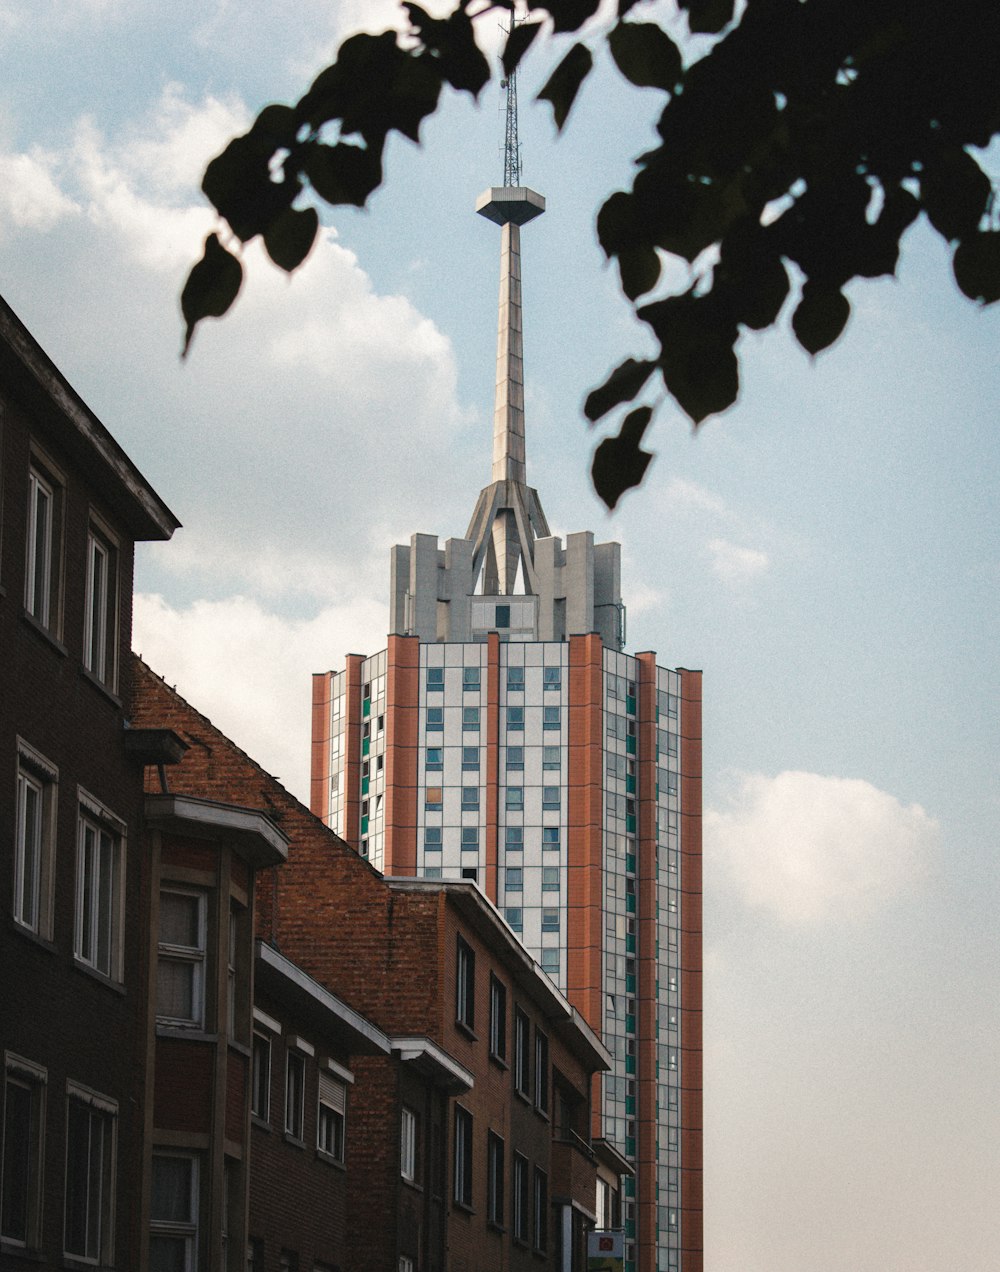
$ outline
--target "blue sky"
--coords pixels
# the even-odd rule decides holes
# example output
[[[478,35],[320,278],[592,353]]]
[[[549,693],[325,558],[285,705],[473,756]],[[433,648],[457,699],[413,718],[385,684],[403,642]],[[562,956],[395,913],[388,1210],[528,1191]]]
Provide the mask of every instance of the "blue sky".
[[[650,138],[658,95],[626,90],[602,64],[556,143],[547,108],[528,105],[551,56],[534,54],[520,79],[524,180],[547,196],[548,213],[523,232],[529,475],[558,534],[585,528],[621,541],[630,646],[706,672],[706,1240],[710,1272],[927,1272],[993,1269],[1000,1236],[996,1191],[1000,1121],[994,1094],[998,1045],[998,632],[1000,584],[997,315],[958,297],[943,246],[919,223],[907,238],[899,279],[854,287],[851,325],[833,350],[811,362],[780,329],[745,340],[741,402],[695,434],[667,400],[649,440],[657,455],[645,485],[610,516],[588,488],[592,436],[580,418],[584,393],[644,340],[596,246],[592,215]],[[228,319],[202,327],[183,366],[177,294],[213,220],[196,187],[205,161],[267,101],[294,98],[349,29],[385,27],[396,11],[391,3],[155,3],[151,0],[0,0],[0,291],[185,524],[172,543],[140,551],[134,642],[158,671],[300,795],[307,794],[309,674],[385,642],[389,547],[417,530],[461,536],[489,467],[499,234],[471,210],[478,192],[501,178],[499,95],[494,87],[477,107],[453,95],[420,147],[392,145],[386,185],[366,212],[337,215],[306,268],[290,282],[250,251],[247,289]]]

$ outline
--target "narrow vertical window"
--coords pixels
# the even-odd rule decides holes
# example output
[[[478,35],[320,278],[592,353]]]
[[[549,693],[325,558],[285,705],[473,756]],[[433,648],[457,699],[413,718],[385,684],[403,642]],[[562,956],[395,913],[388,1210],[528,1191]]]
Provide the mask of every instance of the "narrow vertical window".
[[[299,1053],[289,1050],[286,1056],[285,1125],[285,1130],[288,1135],[297,1140],[302,1141],[304,1137],[304,1108],[305,1062],[304,1057]]]
[[[459,936],[456,947],[456,1019],[459,1024],[472,1031],[475,1025],[475,955],[470,946]]]
[[[64,1220],[64,1253],[90,1262],[108,1265],[113,1264],[113,1240],[112,1221],[114,1202],[116,1107],[111,1103],[71,1089],[67,1103],[67,1130]]]
[[[490,982],[490,1054],[496,1059],[502,1062],[506,1062],[507,1048],[506,1040],[507,1034],[507,1002],[506,987],[491,973]]]
[[[527,1244],[529,1235],[528,1162],[522,1155],[515,1153],[513,1158],[512,1181],[512,1221],[513,1235],[516,1241]]]
[[[29,1250],[36,1249],[40,1242],[42,1167],[42,1147],[44,1140],[44,1102],[46,1075],[45,1070],[9,1055],[4,1074],[1,1138],[0,1177],[2,1188],[0,1195],[0,1235],[4,1240]]]
[[[487,1212],[489,1222],[499,1227],[503,1227],[505,1214],[504,1183],[505,1178],[504,1151],[504,1141],[491,1131],[488,1135],[487,1152]]]
[[[515,1088],[521,1095],[530,1096],[529,1022],[527,1016],[519,1009],[515,1009],[514,1068]]]
[[[534,1171],[533,1184],[534,1201],[533,1210],[533,1241],[534,1249],[541,1254],[547,1250],[548,1225],[548,1200],[547,1175],[536,1167]]]
[[[121,979],[121,935],[123,892],[123,861],[121,836],[89,812],[80,812],[78,827],[77,890],[75,953],[79,961],[113,979]]]
[[[25,608],[43,627],[50,628],[54,626],[55,604],[55,580],[54,575],[56,531],[56,492],[53,484],[33,468],[29,472],[28,517],[25,598]]]
[[[253,1115],[264,1121],[269,1121],[270,1111],[271,1039],[256,1031],[253,1036],[252,1053],[252,1077],[251,1110]]]
[[[152,1160],[152,1182],[150,1206],[150,1272],[195,1272],[197,1260],[199,1206],[199,1161],[193,1155],[154,1153]],[[227,1168],[227,1203],[232,1181]],[[223,1220],[228,1230],[228,1214]]]
[[[205,1023],[206,896],[200,892],[164,889],[160,896],[159,934],[157,971],[157,1018],[160,1023],[184,1027],[202,1028]]]
[[[417,1114],[411,1109],[404,1106],[401,1113],[400,1146],[400,1173],[402,1178],[410,1182],[417,1182],[417,1163],[418,1121]]]
[[[117,553],[109,540],[92,528],[88,536],[85,625],[84,642],[84,666],[111,689],[116,684],[117,664]]]
[[[456,1202],[466,1207],[471,1207],[473,1195],[473,1166],[472,1157],[473,1125],[471,1113],[456,1104],[454,1120],[454,1168],[453,1195]]]
[[[319,1098],[317,1125],[317,1146],[319,1150],[341,1164],[345,1159],[347,1086],[321,1069],[318,1076]]]
[[[535,1035],[535,1079],[534,1100],[536,1108],[542,1112],[547,1112],[549,1107],[549,1083],[548,1040],[544,1033],[536,1028]]]

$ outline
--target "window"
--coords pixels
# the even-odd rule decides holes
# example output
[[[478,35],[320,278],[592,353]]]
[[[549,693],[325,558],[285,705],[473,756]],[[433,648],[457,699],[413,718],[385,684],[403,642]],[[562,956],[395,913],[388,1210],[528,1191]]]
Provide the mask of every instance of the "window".
[[[541,930],[544,932],[557,932],[560,928],[560,914],[558,908],[542,908],[542,915]]]
[[[441,850],[442,844],[442,829],[439,825],[438,827],[426,827],[424,833],[424,845],[425,851],[437,852]]]
[[[530,1095],[529,1022],[524,1012],[516,1007],[515,1012],[514,1066],[515,1089],[521,1094],[526,1096]]]
[[[542,848],[547,851],[554,850],[558,850],[560,846],[560,829],[557,827],[543,827],[542,832]]]
[[[459,935],[457,939],[456,954],[456,1021],[471,1031],[474,1027],[475,983],[475,955],[470,946]]]
[[[512,1224],[514,1240],[527,1244],[529,1232],[528,1227],[529,1206],[528,1189],[528,1161],[518,1153],[514,1153],[512,1175]]]
[[[462,767],[463,771],[478,771],[479,767],[479,749],[477,745],[470,747],[463,747],[462,752]]]
[[[519,826],[507,826],[505,829],[505,847],[507,852],[513,852],[522,851],[523,847],[523,827]]]
[[[51,899],[57,772],[43,757],[19,740],[14,855],[14,894],[13,917],[17,923],[44,937],[51,937]]]
[[[504,1151],[504,1141],[490,1130],[488,1134],[487,1151],[487,1206],[488,1222],[502,1228],[504,1221],[504,1180],[505,1176]]]
[[[462,851],[478,851],[479,845],[479,828],[474,826],[461,827],[461,845]]]
[[[543,810],[558,810],[560,806],[560,788],[557,786],[544,786],[543,791],[542,806]]]
[[[76,894],[75,954],[79,961],[113,979],[120,979],[123,884],[121,836],[93,814],[99,811],[102,815],[106,812],[88,798],[86,811],[81,810],[79,817]]]
[[[510,627],[510,610],[511,608],[509,604],[497,604],[495,610],[495,624],[497,629],[505,629]]]
[[[561,761],[560,758],[560,748],[557,746],[545,746],[542,748],[543,754],[543,770],[559,770]]]
[[[558,730],[560,727],[560,708],[557,706],[545,706],[543,709],[543,730]]]
[[[115,686],[117,676],[118,596],[118,553],[111,540],[92,527],[88,535],[85,623],[84,640],[84,666],[111,689]]]
[[[546,690],[559,688],[561,683],[561,668],[557,666],[547,666],[543,668],[543,685]]]
[[[109,1265],[113,1263],[113,1233],[112,1226],[115,1168],[115,1138],[117,1106],[87,1090],[70,1085],[68,1091],[65,1198],[64,1213],[64,1253],[87,1261]]]
[[[547,1248],[547,1232],[548,1208],[547,1175],[542,1171],[535,1167],[533,1180],[534,1202],[533,1244],[535,1250],[541,1253],[545,1252]]]
[[[478,786],[463,786],[462,790],[461,805],[463,811],[476,810],[479,808],[479,790]]]
[[[546,866],[542,868],[542,892],[558,892],[560,887],[559,878],[559,866]]]
[[[490,982],[490,1033],[489,1042],[491,1055],[501,1061],[506,1061],[507,994],[505,986],[491,973]]]
[[[536,1108],[542,1112],[547,1112],[549,1107],[549,1084],[548,1043],[547,1036],[540,1030],[536,1028],[535,1033],[535,1078],[534,1101]]]
[[[252,1075],[251,1108],[253,1115],[265,1121],[269,1121],[270,1103],[271,1039],[267,1036],[255,1031],[252,1042]]]
[[[416,1182],[418,1177],[417,1171],[418,1157],[417,1153],[418,1133],[418,1116],[412,1109],[404,1106],[401,1113],[400,1152],[400,1173],[402,1178],[410,1182]]]
[[[442,732],[444,727],[443,722],[443,707],[428,707],[426,713],[426,730],[428,733],[433,732]]]
[[[439,786],[427,786],[425,790],[425,809],[429,811],[441,812],[443,804],[443,788]]]
[[[38,1248],[40,1241],[42,1166],[42,1146],[44,1142],[44,1095],[47,1075],[46,1070],[8,1054],[5,1066],[2,1115],[0,1170],[2,1189],[0,1196],[0,1237],[28,1249]]]
[[[439,771],[443,769],[443,748],[439,747],[428,747],[426,750],[426,771]]]
[[[471,1208],[473,1195],[472,1185],[473,1171],[472,1153],[473,1131],[472,1115],[460,1105],[456,1105],[454,1120],[453,1196],[456,1203]]]
[[[506,709],[506,722],[508,731],[523,731],[524,727],[524,708],[521,706],[508,706]]]
[[[345,1083],[321,1069],[318,1076],[317,1149],[341,1164],[345,1159],[345,1139],[347,1088]]]
[[[523,811],[524,803],[524,796],[523,787],[517,786],[508,786],[506,789],[506,809],[509,811],[519,812]]]
[[[542,950],[540,953],[540,965],[543,971],[554,975],[558,975],[560,967],[559,949],[550,947]]]
[[[514,932],[521,932],[523,929],[522,907],[506,907],[505,912],[505,918],[508,925]]]
[[[286,1054],[285,1119],[285,1130],[288,1135],[300,1141],[304,1139],[304,1107],[305,1061],[304,1056],[292,1050],[288,1050]]]
[[[172,1025],[201,1028],[205,1025],[204,1000],[206,945],[206,899],[203,893],[183,890],[163,889],[160,896],[159,935],[157,970],[157,1018],[159,1022]]]
[[[508,746],[506,749],[506,769],[515,771],[524,769],[524,748],[519,746]]]
[[[152,1160],[152,1183],[150,1217],[150,1272],[193,1272],[197,1265],[199,1200],[198,1193],[199,1160],[192,1155],[154,1153]]]
[[[25,590],[25,608],[42,626],[53,631],[58,630],[60,539],[61,489],[53,480],[34,467],[29,472],[27,547]]]
[[[509,666],[507,670],[507,687],[508,691],[523,691],[524,687],[524,666]]]
[[[505,888],[506,892],[518,892],[522,891],[523,885],[523,873],[521,867],[507,867],[505,871]]]
[[[426,670],[426,689],[428,692],[443,691],[444,685],[444,667],[428,667]]]
[[[480,714],[479,707],[464,707],[462,710],[463,730],[468,731],[474,731],[479,729],[479,718]]]
[[[463,691],[479,690],[480,686],[480,667],[463,667]]]
[[[476,867],[463,867],[461,871],[461,877],[472,882],[478,882],[478,871]]]

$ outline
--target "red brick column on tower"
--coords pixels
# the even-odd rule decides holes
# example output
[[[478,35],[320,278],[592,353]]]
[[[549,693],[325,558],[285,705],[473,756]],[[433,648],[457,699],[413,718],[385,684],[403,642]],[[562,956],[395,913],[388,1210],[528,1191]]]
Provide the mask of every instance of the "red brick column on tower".
[[[342,827],[335,828],[357,852],[360,844],[360,809],[362,714],[362,673],[363,655],[349,654],[346,659],[344,712],[345,728],[343,757],[344,767],[344,795],[342,803]]]
[[[567,871],[567,996],[598,1034],[603,1036],[603,774],[604,706],[603,644],[597,634],[570,636],[567,789],[568,813]],[[594,1080],[592,1121],[595,1135],[601,1135],[601,1105],[599,1079]]]
[[[388,875],[414,876],[417,872],[417,794],[419,727],[419,639],[414,636],[390,635],[388,639],[386,681],[385,812],[384,873]]]
[[[702,672],[681,669],[680,732],[681,736],[680,917],[681,1137],[681,1231],[682,1265],[686,1272],[701,1272],[703,1265],[703,1170],[702,1051]]]
[[[330,749],[332,680],[334,672],[312,674],[312,723],[310,797],[310,811],[327,824],[330,810],[331,754]]]
[[[655,652],[637,654],[637,816],[636,829],[637,927],[636,955],[637,989],[637,1146],[636,1163],[637,1187],[636,1239],[637,1267],[645,1272],[657,1267],[657,1028],[657,912],[658,890],[657,816],[657,672]]]
[[[485,836],[485,893],[495,906],[498,900],[498,829],[499,807],[500,665],[500,641],[496,632],[488,634],[487,653],[488,658],[487,675],[486,741],[486,782],[485,799],[486,813]]]

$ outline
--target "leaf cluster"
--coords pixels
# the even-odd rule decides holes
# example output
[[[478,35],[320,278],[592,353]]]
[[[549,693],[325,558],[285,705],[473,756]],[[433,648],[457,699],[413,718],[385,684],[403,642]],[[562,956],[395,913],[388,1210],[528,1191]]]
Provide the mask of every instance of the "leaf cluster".
[[[557,63],[538,97],[551,103],[557,128],[562,128],[603,46],[629,85],[658,94],[658,145],[638,159],[631,189],[613,192],[596,215],[599,243],[618,269],[623,291],[655,338],[652,357],[627,359],[585,400],[585,415],[594,422],[662,384],[696,425],[735,402],[739,389],[738,344],[743,331],[770,328],[794,294],[791,330],[800,347],[813,356],[835,342],[849,319],[848,283],[895,273],[902,234],[921,213],[951,247],[954,276],[962,293],[983,305],[1000,300],[1000,229],[995,186],[975,156],[1000,132],[1000,4],[986,0],[748,0],[738,16],[733,0],[677,0],[692,34],[715,36],[708,53],[693,62],[660,25],[629,15],[635,0],[621,0],[611,29],[583,33]],[[234,140],[206,171],[203,189],[240,241],[259,235],[279,266],[293,270],[309,251],[319,225],[313,208],[295,203],[309,188],[326,203],[362,203],[381,181],[384,141],[393,129],[416,141],[422,120],[436,108],[444,84],[477,97],[491,72],[473,37],[469,0],[445,19],[434,19],[409,3],[410,34],[351,37],[295,107],[266,107],[248,134]],[[185,289],[186,349],[198,320],[225,312],[240,287],[241,271],[237,257],[213,234]],[[653,410],[644,404],[627,412],[618,435],[597,448],[594,483],[609,505],[641,480],[650,456],[639,446]],[[577,33],[597,14],[598,0],[546,0],[511,30],[502,59],[504,74],[512,73],[546,24],[558,35]],[[689,283],[680,293],[658,294],[670,256],[685,264]],[[331,125],[340,126],[336,144],[325,139]]]

